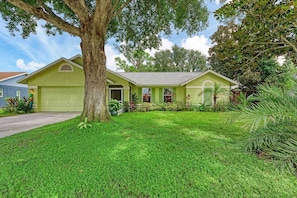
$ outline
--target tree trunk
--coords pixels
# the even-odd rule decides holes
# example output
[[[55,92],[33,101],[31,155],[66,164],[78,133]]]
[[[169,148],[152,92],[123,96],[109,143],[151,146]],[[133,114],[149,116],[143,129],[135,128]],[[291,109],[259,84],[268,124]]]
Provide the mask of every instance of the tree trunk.
[[[214,106],[214,110],[217,111],[216,104],[217,100],[217,96],[215,95],[214,94],[213,100]]]
[[[83,63],[85,79],[85,87],[84,106],[82,114],[81,119],[87,118],[88,121],[95,121],[106,122],[110,120],[110,116],[109,112],[107,108],[106,99],[106,85],[107,81],[106,72],[106,59],[105,52],[104,48],[107,25],[96,26],[90,22],[88,24],[86,23],[83,29],[81,37],[81,46],[83,59]]]

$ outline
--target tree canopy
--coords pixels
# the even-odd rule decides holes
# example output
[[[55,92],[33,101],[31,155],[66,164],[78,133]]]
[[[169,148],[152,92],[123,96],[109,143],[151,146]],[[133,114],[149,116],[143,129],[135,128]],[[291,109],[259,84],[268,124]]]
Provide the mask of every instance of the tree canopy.
[[[200,52],[196,50],[189,50],[175,45],[170,49],[172,50],[162,50],[158,52],[155,53],[155,69],[156,71],[165,72],[188,72],[199,71],[203,71],[207,70],[206,63],[206,56],[205,56]]]
[[[237,42],[237,49],[241,51],[244,54],[253,52],[254,56],[253,58],[243,56],[241,60],[245,63],[250,63],[259,58],[265,57],[269,58],[283,55],[295,62],[297,59],[297,41],[296,37],[297,33],[297,22],[296,18],[297,14],[297,2],[293,0],[234,0],[219,9],[215,13],[218,19],[228,21],[229,23],[232,21],[238,25],[237,30],[232,33]]]
[[[127,60],[127,61],[122,59],[119,57],[115,57],[115,62],[118,67],[117,69],[123,70],[126,72],[138,72],[153,71],[153,57],[151,57],[149,53],[146,52],[142,49],[137,48],[139,47],[134,47],[130,45],[120,45],[120,50]]]
[[[203,71],[207,70],[206,61],[206,57],[201,52],[194,50],[189,50],[175,45],[169,50],[162,50],[155,53],[153,58],[147,53],[145,51],[141,50],[134,49],[130,47],[123,47],[121,51],[123,53],[130,64],[118,57],[115,59],[116,63],[119,67],[119,69],[122,69],[127,72],[149,72],[147,71],[156,72],[186,72]]]
[[[297,46],[296,37],[297,29],[295,15],[296,17],[296,1],[282,0],[284,1],[268,0],[234,0],[216,11],[217,18],[225,22],[225,25],[220,26],[216,32],[211,37],[212,41],[215,45],[209,50],[210,56],[209,61],[212,68],[217,71],[248,86],[253,92],[256,85],[265,81],[267,76],[263,75],[264,68],[269,64],[276,71],[270,73],[272,75],[280,72],[279,65],[273,60],[279,56],[284,56],[288,59],[296,63],[297,54],[296,47]]]
[[[52,34],[67,32],[75,36],[81,36],[82,30],[85,26],[87,21],[99,25],[98,23],[105,21],[104,25],[108,27],[104,40],[112,37],[122,42],[123,41],[143,46],[156,47],[160,44],[160,39],[159,32],[169,36],[174,29],[178,31],[183,31],[191,35],[206,28],[207,24],[208,14],[207,8],[203,1],[188,0],[184,1],[175,0],[163,1],[154,0],[150,1],[140,0],[135,1],[129,0],[109,0],[105,1],[101,0],[79,0],[75,1],[69,0],[62,1],[40,0],[27,1],[17,0],[0,1],[0,12],[4,20],[7,21],[7,27],[11,33],[20,32],[24,38],[28,37],[31,33],[36,33],[35,29],[40,18],[47,22],[43,27],[47,29],[47,33]]]
[[[135,46],[152,47],[158,47],[160,43],[160,33],[170,35],[174,29],[179,32],[185,32],[191,35],[205,28],[207,24],[208,12],[204,1],[200,0],[169,0],[165,1],[155,0],[80,0],[73,1],[73,0],[56,1],[48,0],[2,0],[0,3],[0,12],[2,17],[7,23],[7,27],[12,34],[19,31],[25,39],[32,33],[36,33],[37,22],[41,19],[47,21],[43,26],[49,34],[53,34],[67,32],[72,35],[80,37],[84,68],[85,80],[85,89],[84,108],[82,114],[82,118],[87,117],[88,121],[108,121],[110,118],[106,103],[106,59],[104,45],[108,38],[114,38],[118,42],[124,42]]]

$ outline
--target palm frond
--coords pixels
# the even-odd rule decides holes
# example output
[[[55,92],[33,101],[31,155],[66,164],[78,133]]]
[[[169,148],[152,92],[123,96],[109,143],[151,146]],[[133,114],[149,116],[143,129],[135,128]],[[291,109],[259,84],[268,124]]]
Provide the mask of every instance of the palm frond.
[[[241,124],[243,128],[248,129],[251,133],[251,137],[247,139],[245,149],[248,151],[258,153],[275,162],[279,169],[284,170],[289,170],[297,175],[297,89],[287,90],[278,87],[267,85],[258,86],[258,94],[252,97],[253,102],[252,105],[244,107],[238,111],[231,114],[227,122],[228,124],[235,122]]]
[[[272,124],[277,125],[283,123],[297,122],[297,94],[293,93],[297,91],[285,91],[280,88],[267,85],[260,85],[259,88],[259,93],[251,99],[254,101],[252,106],[239,110],[229,117],[227,123],[231,123],[236,122],[243,123],[243,128],[251,130],[249,131],[254,131],[262,127],[266,128],[268,124]]]
[[[247,139],[245,145],[245,150],[251,152],[261,152],[267,149],[274,147],[272,146],[280,142],[284,142],[288,139],[291,138],[295,138],[297,132],[296,128],[290,127],[285,126],[287,125],[280,125],[278,126],[272,126],[267,128],[263,128],[259,129],[251,134],[250,138]]]
[[[275,160],[276,163],[278,167],[282,170],[288,170],[296,174],[297,174],[297,136],[294,137],[296,138],[290,138],[283,142],[280,142],[268,151],[268,155]]]

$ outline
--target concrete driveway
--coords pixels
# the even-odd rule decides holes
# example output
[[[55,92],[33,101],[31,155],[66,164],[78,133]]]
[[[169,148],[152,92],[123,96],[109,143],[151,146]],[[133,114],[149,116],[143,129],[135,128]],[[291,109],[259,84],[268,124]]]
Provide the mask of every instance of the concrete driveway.
[[[0,118],[0,138],[1,138],[25,131],[44,126],[50,124],[60,122],[71,119],[79,115],[81,113],[75,112],[43,112],[41,113],[32,113],[13,116],[4,117]]]

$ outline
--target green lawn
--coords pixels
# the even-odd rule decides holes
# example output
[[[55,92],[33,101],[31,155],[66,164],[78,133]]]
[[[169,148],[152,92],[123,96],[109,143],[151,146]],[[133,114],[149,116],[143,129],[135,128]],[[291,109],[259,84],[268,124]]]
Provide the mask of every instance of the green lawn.
[[[78,119],[48,126],[12,136],[0,140],[0,197],[136,197],[140,198],[153,197],[212,197],[216,198],[237,197],[297,197],[297,177],[277,171],[270,163],[258,159],[253,155],[243,152],[241,142],[249,135],[234,126],[227,126],[219,121],[226,115],[221,113],[182,112],[148,112],[144,113],[126,113],[116,117],[109,123],[95,123],[91,128],[83,130],[77,129]]]
[[[0,109],[0,117],[4,117],[9,116],[16,115],[16,113],[12,112],[5,111],[2,109]]]

